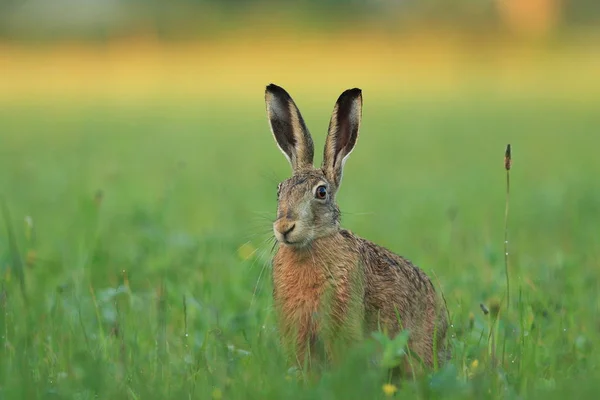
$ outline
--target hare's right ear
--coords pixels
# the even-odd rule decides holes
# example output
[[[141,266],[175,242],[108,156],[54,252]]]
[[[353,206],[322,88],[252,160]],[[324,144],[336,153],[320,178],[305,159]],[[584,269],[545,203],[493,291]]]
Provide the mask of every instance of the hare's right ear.
[[[297,107],[289,94],[282,88],[273,84],[269,84],[266,88],[265,96],[266,108],[271,130],[280,149],[284,154],[290,163],[294,171],[313,167],[314,147],[313,142],[310,134]]]

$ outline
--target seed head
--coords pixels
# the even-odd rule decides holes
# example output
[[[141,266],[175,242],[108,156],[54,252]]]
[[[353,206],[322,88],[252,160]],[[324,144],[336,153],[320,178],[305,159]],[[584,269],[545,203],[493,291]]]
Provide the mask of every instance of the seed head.
[[[504,162],[505,168],[507,171],[511,169],[512,162],[511,153],[511,146],[509,143],[506,148]]]
[[[497,318],[500,311],[500,303],[496,300],[495,300],[491,302],[490,307],[490,313],[491,317],[495,319]]]

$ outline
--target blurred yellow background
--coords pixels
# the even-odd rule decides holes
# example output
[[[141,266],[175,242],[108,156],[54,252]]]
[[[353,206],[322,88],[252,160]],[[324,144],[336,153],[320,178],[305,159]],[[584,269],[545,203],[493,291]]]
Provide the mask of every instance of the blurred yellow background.
[[[259,96],[265,84],[273,82],[301,91],[331,95],[348,86],[361,86],[368,95],[401,97],[456,96],[473,87],[491,94],[582,100],[597,97],[600,92],[600,30],[596,28],[593,3],[576,7],[557,0],[496,0],[490,3],[462,0],[452,6],[433,0],[421,3],[376,1],[345,4],[331,0],[320,7],[310,1],[283,8],[276,3],[238,2],[208,3],[176,2],[166,5],[92,1],[84,5],[68,0],[61,0],[56,8],[29,6],[4,5],[0,19],[0,102],[30,101],[44,99],[81,101],[105,98],[117,101],[131,101],[168,96],[210,100],[216,97]],[[587,15],[593,22],[579,23],[579,14]]]

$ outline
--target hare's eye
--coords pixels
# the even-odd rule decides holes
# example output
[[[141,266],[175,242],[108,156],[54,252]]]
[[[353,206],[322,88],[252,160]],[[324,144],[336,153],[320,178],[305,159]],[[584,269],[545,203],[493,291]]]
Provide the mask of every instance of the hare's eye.
[[[319,185],[321,186],[318,186],[315,193],[315,197],[319,199],[325,199],[327,195],[327,190],[325,186],[323,185]]]

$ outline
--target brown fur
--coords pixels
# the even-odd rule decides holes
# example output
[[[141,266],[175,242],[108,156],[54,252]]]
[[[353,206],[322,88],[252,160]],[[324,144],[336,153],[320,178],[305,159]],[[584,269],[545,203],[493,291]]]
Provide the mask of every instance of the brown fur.
[[[348,230],[341,230],[334,235],[315,240],[309,248],[300,250],[289,246],[280,246],[273,260],[273,270],[274,298],[280,321],[280,329],[287,346],[295,346],[296,356],[300,363],[304,362],[305,352],[318,353],[317,346],[321,320],[327,317],[338,331],[342,331],[344,325],[350,325],[353,329],[344,332],[345,336],[334,340],[360,340],[371,332],[381,329],[393,336],[403,329],[410,330],[409,348],[430,367],[434,365],[434,333],[437,338],[438,360],[441,365],[446,359],[443,342],[447,327],[446,314],[439,301],[432,283],[426,275],[409,261],[371,242],[353,235]],[[326,316],[320,315],[324,294],[327,288],[333,289],[333,302]],[[353,298],[360,301],[362,307],[349,312],[349,304]],[[363,317],[363,321],[348,321],[344,319],[351,315],[355,317]],[[326,354],[328,359],[336,357],[332,354]],[[332,352],[325,344],[325,352]],[[358,275],[359,279],[352,279],[353,274]]]
[[[275,304],[279,313],[280,331],[289,346],[295,348],[297,357],[301,364],[304,360],[304,353],[308,350],[317,358],[325,357],[330,360],[335,359],[333,339],[342,342],[361,340],[364,332],[362,325],[364,311],[362,305],[365,289],[361,279],[359,255],[353,251],[352,244],[341,235],[337,234],[314,241],[309,249],[299,251],[289,246],[281,246],[275,256],[273,262],[273,275]],[[320,340],[325,342],[321,350],[315,347]]]
[[[305,126],[294,122],[302,119],[295,105],[285,106],[293,100],[284,90],[271,84],[267,89],[267,107],[273,132],[280,147],[292,164],[294,175],[279,185],[277,218],[274,223],[274,232],[280,244],[273,260],[273,296],[279,320],[279,329],[286,348],[291,349],[299,365],[316,360],[335,361],[348,345],[363,339],[371,332],[380,329],[393,336],[405,328],[410,332],[409,349],[429,367],[447,360],[449,352],[445,344],[447,325],[446,311],[428,277],[408,260],[386,249],[359,237],[340,227],[340,215],[335,196],[341,182],[344,159],[350,154],[357,140],[363,98],[358,88],[344,92],[336,102],[325,149],[323,166],[319,169],[294,161],[297,154],[310,154],[313,149],[302,149],[303,143],[313,143]],[[293,117],[277,114],[270,109],[296,110]],[[320,186],[325,188],[326,198],[316,196]],[[294,129],[280,132],[281,126]]]

